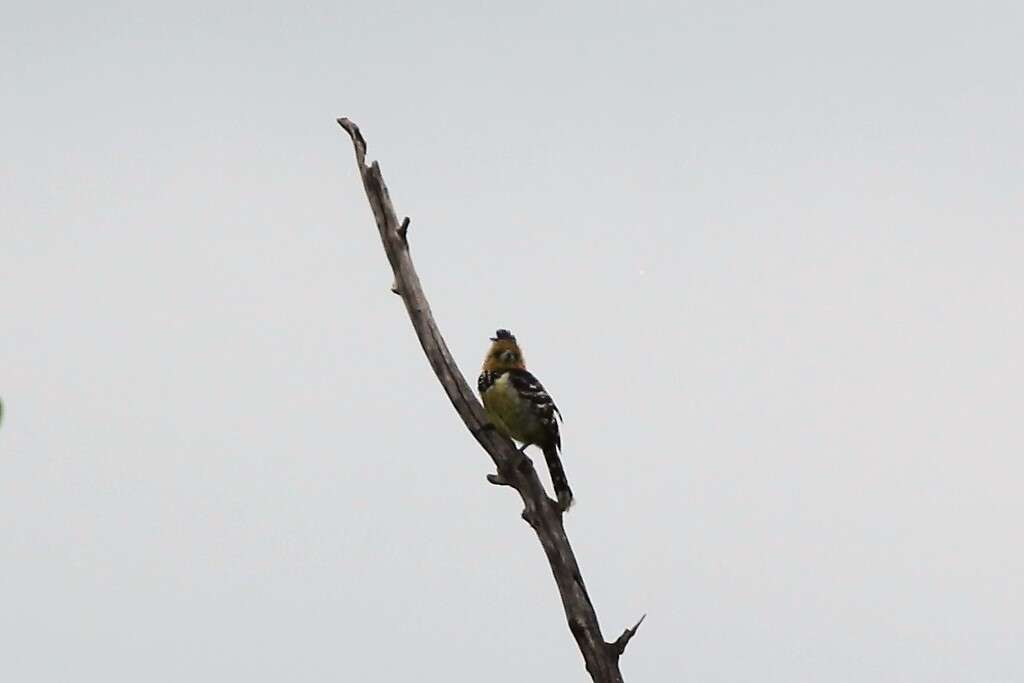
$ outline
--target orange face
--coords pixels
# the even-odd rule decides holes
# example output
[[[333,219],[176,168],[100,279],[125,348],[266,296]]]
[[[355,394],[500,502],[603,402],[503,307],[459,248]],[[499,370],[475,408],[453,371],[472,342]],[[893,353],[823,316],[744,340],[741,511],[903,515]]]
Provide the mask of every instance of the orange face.
[[[514,339],[501,338],[493,341],[485,359],[483,370],[488,371],[502,371],[516,368],[521,369],[525,367],[521,350]]]

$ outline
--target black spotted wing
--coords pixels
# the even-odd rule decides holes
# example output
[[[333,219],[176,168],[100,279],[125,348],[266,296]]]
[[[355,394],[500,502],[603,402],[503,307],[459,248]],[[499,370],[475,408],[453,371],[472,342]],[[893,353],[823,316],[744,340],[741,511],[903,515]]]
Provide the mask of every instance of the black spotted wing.
[[[478,393],[482,395],[493,385],[500,373],[485,370],[478,376]]]
[[[562,419],[561,414],[551,397],[540,382],[528,371],[524,369],[513,369],[508,372],[511,384],[523,398],[529,401],[551,437],[554,444],[560,447],[560,440],[559,429],[556,418]]]

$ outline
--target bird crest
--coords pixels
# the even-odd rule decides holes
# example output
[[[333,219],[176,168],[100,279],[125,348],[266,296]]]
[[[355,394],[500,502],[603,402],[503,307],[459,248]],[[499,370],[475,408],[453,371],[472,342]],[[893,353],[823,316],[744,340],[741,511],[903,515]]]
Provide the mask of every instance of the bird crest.
[[[515,343],[516,340],[509,330],[505,329],[498,329],[495,334],[495,337],[490,338],[491,342],[496,342],[500,340],[507,340]]]

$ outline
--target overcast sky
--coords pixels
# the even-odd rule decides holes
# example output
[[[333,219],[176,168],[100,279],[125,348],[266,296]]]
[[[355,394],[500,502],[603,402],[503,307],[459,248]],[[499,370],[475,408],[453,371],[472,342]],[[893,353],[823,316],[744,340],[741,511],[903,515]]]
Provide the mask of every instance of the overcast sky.
[[[466,374],[473,378],[495,327],[509,327],[565,415],[563,459],[578,502],[565,520],[607,637],[648,613],[622,664],[627,682],[1018,682],[1024,679],[1024,548],[1022,544],[1024,263],[1024,12],[1020,3],[569,3],[341,3],[8,3],[0,12],[0,398],[0,680],[18,682],[586,681],[541,549],[513,492],[485,484],[491,464],[457,419],[422,355],[398,298],[338,115],[360,124],[400,214],[412,216],[412,252],[440,325]]]

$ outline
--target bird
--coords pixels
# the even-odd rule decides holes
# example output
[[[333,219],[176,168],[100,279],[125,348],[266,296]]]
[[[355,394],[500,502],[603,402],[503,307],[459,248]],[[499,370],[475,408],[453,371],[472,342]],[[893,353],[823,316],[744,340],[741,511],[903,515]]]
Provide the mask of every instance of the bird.
[[[566,512],[573,503],[573,494],[569,486],[560,457],[561,443],[558,421],[561,414],[551,397],[534,375],[526,369],[521,349],[512,333],[506,329],[498,329],[490,339],[492,343],[485,357],[478,381],[478,389],[488,420],[499,433],[522,444],[521,452],[532,445],[540,447],[545,457],[560,510]]]

